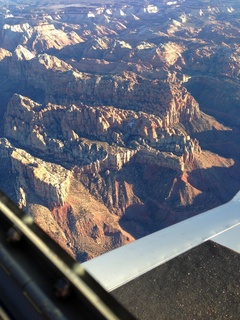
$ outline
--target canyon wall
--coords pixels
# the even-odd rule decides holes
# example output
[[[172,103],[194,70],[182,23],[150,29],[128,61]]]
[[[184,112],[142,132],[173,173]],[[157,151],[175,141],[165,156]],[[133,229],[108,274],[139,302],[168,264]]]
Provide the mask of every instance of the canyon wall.
[[[82,5],[74,0],[67,4],[63,1],[40,3],[10,0],[7,4],[0,5],[0,155],[0,187],[25,210],[34,217],[35,221],[80,262],[88,259],[227,201],[240,189],[239,166],[239,66],[239,8],[235,2],[218,6],[216,0],[210,4],[202,2],[202,8],[187,1],[163,1],[152,5],[140,1],[107,5],[92,3]]]

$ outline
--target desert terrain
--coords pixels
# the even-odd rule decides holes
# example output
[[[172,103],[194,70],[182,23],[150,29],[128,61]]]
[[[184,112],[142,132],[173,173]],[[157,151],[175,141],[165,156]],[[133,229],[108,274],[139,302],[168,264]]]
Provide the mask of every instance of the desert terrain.
[[[229,201],[240,190],[240,81],[240,6],[237,1],[192,1],[188,0],[168,1],[107,1],[0,1],[0,187],[22,208],[32,215],[37,223],[79,261],[85,261],[112,249],[128,243],[155,231]]]

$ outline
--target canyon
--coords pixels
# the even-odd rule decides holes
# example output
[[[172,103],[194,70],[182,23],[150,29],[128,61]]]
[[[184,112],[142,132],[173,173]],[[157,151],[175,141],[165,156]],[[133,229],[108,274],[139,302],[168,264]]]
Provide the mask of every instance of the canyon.
[[[82,262],[230,200],[240,189],[239,81],[240,67],[239,50],[240,24],[238,3],[234,1],[219,5],[218,1],[198,1],[194,4],[188,0],[154,2],[150,4],[144,1],[126,2],[103,1],[98,3],[72,0],[66,5],[60,1],[46,2],[45,6],[18,0],[7,4],[0,0],[0,155],[0,188],[34,219],[38,225],[42,228],[78,261]]]

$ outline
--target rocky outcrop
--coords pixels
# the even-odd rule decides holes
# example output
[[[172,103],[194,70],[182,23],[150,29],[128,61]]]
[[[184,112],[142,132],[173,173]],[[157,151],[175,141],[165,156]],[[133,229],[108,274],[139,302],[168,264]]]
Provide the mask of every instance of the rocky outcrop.
[[[19,176],[19,184],[21,185],[20,189],[25,190],[23,189],[29,190],[30,189],[34,190],[36,196],[38,197],[50,207],[55,206],[59,206],[63,205],[68,194],[70,181],[70,172],[60,166],[40,161],[35,159],[22,150],[20,152],[19,148],[18,150],[12,152],[11,157],[12,164],[13,168],[13,172],[16,170]],[[22,203],[22,205],[26,206],[26,204]],[[56,172],[58,173],[56,176]]]
[[[70,191],[66,200],[65,204],[61,206],[53,207],[51,211],[44,206],[32,203],[28,204],[27,209],[30,214],[33,215],[39,225],[52,237],[56,240],[69,252],[78,260],[82,262],[92,258],[112,249],[128,243],[135,239],[120,227],[118,222],[119,218],[111,214],[103,204],[99,204],[87,191],[79,182],[73,179],[70,185]],[[45,223],[47,218],[48,224]]]
[[[4,48],[8,50],[13,51],[17,46],[21,45],[25,47],[32,52],[36,52],[40,53],[50,49],[54,49],[58,50],[62,49],[65,45],[73,45],[84,41],[77,33],[73,31],[67,32],[58,28],[55,28],[54,24],[41,22],[37,25],[33,26],[27,23],[11,25],[5,24],[3,27],[1,38],[2,38],[1,45]]]
[[[165,127],[173,125],[180,121],[189,121],[199,115],[198,104],[194,99],[186,90],[182,88],[180,83],[174,82],[172,76],[166,81],[158,80],[152,81],[131,72],[126,72],[110,78],[103,76],[90,76],[74,69],[68,64],[61,60],[46,54],[40,55],[33,59],[26,61],[20,60],[18,52],[18,63],[14,61],[14,67],[10,67],[10,78],[22,80],[26,87],[32,86],[37,90],[41,88],[45,94],[45,101],[49,102],[65,104],[83,102],[89,105],[113,105],[118,108],[129,109],[136,111],[152,112],[156,115],[162,117]],[[24,54],[20,54],[21,59]]]
[[[10,61],[12,56],[12,53],[9,51],[2,48],[0,48],[0,80],[1,82],[5,81],[8,76],[9,70]]]
[[[70,190],[65,206],[57,207],[52,210],[52,215],[64,232],[67,239],[67,247],[72,250],[79,262],[80,261],[84,261],[92,258],[112,249],[128,243],[134,239],[131,235],[122,229],[119,225],[119,217],[110,213],[104,205],[92,197],[90,193],[83,186],[79,181],[72,179],[70,186]]]
[[[71,171],[60,166],[40,159],[32,156],[24,150],[14,147],[5,139],[0,139],[0,157],[5,162],[10,161],[12,172],[16,178],[15,187],[19,206],[31,214],[39,225],[68,252],[80,261],[84,261],[95,256],[134,240],[132,236],[123,230],[119,225],[117,216],[113,216],[103,204],[99,204],[89,193],[80,182],[74,179]],[[31,194],[28,190],[32,190]]]
[[[4,60],[6,57],[11,57],[12,56],[11,52],[5,49],[1,48],[0,49],[0,61]]]
[[[23,23],[19,24],[15,24],[13,25],[5,24],[2,26],[1,35],[1,47],[7,50],[12,51],[16,48],[24,32],[30,28],[30,27],[29,23]]]
[[[26,208],[26,198],[25,191],[30,189],[34,190],[34,195],[40,198],[42,202],[47,204],[49,207],[56,206],[60,206],[64,204],[69,191],[70,177],[71,173],[62,167],[52,163],[47,163],[37,158],[32,156],[24,150],[13,147],[6,139],[1,139],[0,144],[0,152],[1,158],[10,158],[12,166],[12,171],[18,175],[18,184],[15,191],[19,192],[18,198],[21,206]]]
[[[49,104],[45,107],[25,97],[15,94],[9,103],[6,115],[5,128],[5,133],[8,138],[14,140],[22,147],[30,148],[36,152],[44,152],[45,156],[51,156],[57,162],[61,161],[66,167],[70,165],[83,166],[87,171],[120,170],[124,164],[128,163],[133,156],[137,153],[136,161],[146,161],[150,157],[158,164],[178,171],[184,170],[184,165],[190,158],[189,153],[193,158],[195,153],[200,153],[200,148],[197,142],[192,141],[183,130],[173,129],[164,129],[163,120],[159,117],[147,113],[130,111],[111,107],[91,107],[83,105],[78,106],[74,105],[67,107]],[[165,159],[176,159],[171,161]],[[164,156],[164,152],[169,154]]]
[[[142,164],[147,164],[151,166],[158,166],[175,170],[180,173],[185,170],[183,158],[181,158],[172,154],[173,153],[160,152],[150,148],[145,148],[141,150],[140,150],[136,157],[136,162],[138,162]]]

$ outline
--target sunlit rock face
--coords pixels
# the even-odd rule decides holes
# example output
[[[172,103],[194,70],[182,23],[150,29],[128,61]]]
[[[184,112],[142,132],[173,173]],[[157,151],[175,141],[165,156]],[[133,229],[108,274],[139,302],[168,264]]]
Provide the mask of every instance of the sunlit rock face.
[[[238,4],[234,1],[220,5],[218,1],[194,3],[190,1],[165,1],[146,4],[140,1],[133,3],[114,3],[110,6],[99,3],[82,4],[73,0],[66,5],[65,1],[53,1],[43,4],[28,3],[19,0],[17,4],[13,1],[6,5],[0,5],[0,96],[0,136],[0,187],[35,219],[37,223],[79,261],[84,261],[174,223],[227,201],[240,189],[239,162],[240,153],[239,144],[239,42]]]

